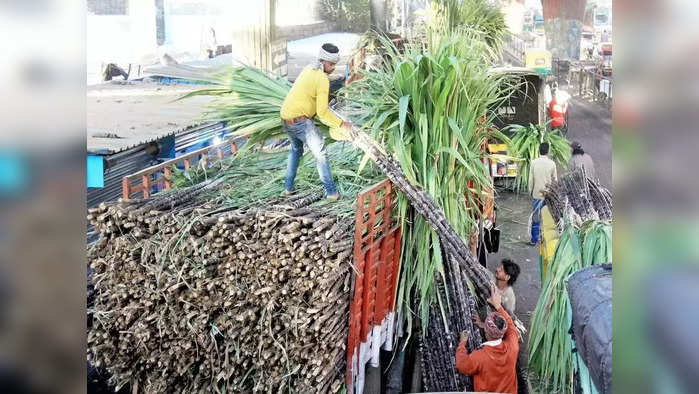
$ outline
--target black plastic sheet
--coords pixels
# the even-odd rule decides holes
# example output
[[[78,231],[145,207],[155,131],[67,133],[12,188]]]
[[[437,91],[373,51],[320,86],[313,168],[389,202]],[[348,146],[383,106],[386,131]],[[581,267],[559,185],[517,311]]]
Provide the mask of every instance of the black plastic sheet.
[[[568,281],[568,291],[572,313],[572,333],[576,343],[576,348],[589,370],[590,375],[600,394],[612,393],[612,273],[611,264],[604,264],[585,268],[571,275]]]

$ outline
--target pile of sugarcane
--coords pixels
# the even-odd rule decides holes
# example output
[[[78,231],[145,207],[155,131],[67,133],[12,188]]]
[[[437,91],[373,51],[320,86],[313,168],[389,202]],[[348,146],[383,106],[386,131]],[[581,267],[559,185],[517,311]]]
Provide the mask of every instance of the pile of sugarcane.
[[[455,303],[453,317],[449,318],[450,324],[446,330],[438,308],[430,308],[431,313],[427,335],[418,337],[418,343],[421,355],[421,366],[423,381],[423,389],[427,391],[444,390],[459,391],[464,387],[472,387],[473,383],[471,377],[460,373],[456,370],[455,357],[443,357],[449,355],[455,354],[459,339],[459,333],[463,331],[469,332],[467,347],[471,352],[480,346],[482,339],[479,331],[473,324],[471,317],[477,313],[475,306],[475,299],[467,288],[465,292],[466,302],[466,310],[459,311],[462,303]],[[460,279],[464,283],[468,280],[464,277]],[[459,292],[453,292],[452,299]]]
[[[441,247],[444,258],[442,279],[438,281],[438,297],[451,305],[444,308],[431,307],[429,319],[422,321],[429,325],[424,336],[419,338],[422,357],[422,373],[424,389],[428,391],[445,390],[459,391],[466,387],[472,387],[471,378],[460,374],[456,371],[454,354],[459,340],[459,333],[466,330],[469,334],[467,347],[470,352],[479,347],[481,341],[480,332],[473,326],[472,318],[476,312],[476,298],[466,283],[471,283],[476,296],[482,300],[490,296],[490,290],[493,283],[492,275],[476,261],[463,240],[449,223],[444,212],[426,192],[409,181],[396,160],[385,152],[380,145],[360,130],[353,142],[365,152],[409,202],[413,208],[432,229],[435,240]],[[520,321],[514,316],[512,317],[520,333],[525,331]]]
[[[138,383],[146,392],[243,391],[263,391],[338,392],[343,384],[351,277],[353,221],[332,215],[312,204],[322,198],[321,193],[284,198],[280,197],[234,209],[217,206],[215,199],[202,203],[198,198],[204,190],[217,187],[216,182],[205,182],[204,185],[148,199],[105,204],[91,211],[89,219],[103,236],[89,253],[95,299],[89,311],[92,322],[88,335],[88,361],[106,368],[116,386]]]
[[[559,223],[568,210],[572,210],[578,217],[578,222],[597,219],[604,220],[612,218],[612,199],[610,191],[604,187],[596,180],[591,178],[586,175],[582,167],[560,177],[559,181],[548,184],[543,193],[546,203],[551,214],[556,223]]]
[[[386,51],[381,67],[360,73],[362,78],[338,92],[338,99],[348,103],[352,123],[367,131],[386,151],[369,145],[361,147],[402,193],[398,195],[397,211],[402,227],[401,273],[397,295],[397,312],[404,320],[410,333],[413,326],[419,327],[430,353],[423,360],[426,364],[443,366],[451,378],[445,380],[434,374],[424,374],[425,386],[437,390],[470,388],[470,384],[459,376],[453,366],[454,353],[460,331],[470,327],[472,314],[469,297],[482,301],[489,297],[491,280],[486,269],[477,263],[462,240],[480,220],[479,204],[493,186],[482,160],[487,155],[481,146],[492,137],[507,138],[492,129],[491,109],[503,103],[514,89],[506,76],[493,74],[488,71],[497,58],[497,41],[506,28],[498,8],[486,7],[485,1],[434,1],[443,4],[439,25],[426,44],[409,45],[400,50],[384,37],[379,38]],[[257,71],[236,69],[223,76],[220,90],[195,93],[218,96],[210,112],[211,120],[244,119],[236,135],[250,137],[252,141],[262,141],[281,135],[278,116],[269,109],[280,105],[283,91],[288,88]],[[266,88],[267,83],[274,89],[274,100],[258,100]],[[468,347],[471,351],[480,344],[480,338],[472,334]],[[487,24],[492,29],[479,29]],[[477,3],[484,7],[470,7]]]

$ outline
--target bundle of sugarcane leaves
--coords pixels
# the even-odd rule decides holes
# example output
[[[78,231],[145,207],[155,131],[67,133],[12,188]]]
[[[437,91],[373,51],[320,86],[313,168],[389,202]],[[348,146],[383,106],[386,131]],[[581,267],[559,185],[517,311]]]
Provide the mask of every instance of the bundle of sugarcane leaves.
[[[566,217],[566,222],[542,286],[542,291],[533,314],[528,345],[530,368],[535,378],[534,383],[543,392],[572,392],[573,374],[573,353],[572,344],[568,332],[569,326],[567,314],[567,299],[566,281],[569,276],[578,270],[591,265],[612,262],[612,229],[610,221],[592,220],[586,221],[580,227],[576,226],[570,218]]]
[[[285,98],[292,86],[289,81],[280,77],[271,75],[257,68],[241,64],[234,66],[228,67],[217,73],[209,76],[214,87],[197,90],[182,96],[179,100],[195,96],[211,96],[212,100],[207,104],[206,109],[200,120],[204,122],[226,122],[225,130],[230,130],[233,137],[248,139],[247,143],[241,147],[246,150],[272,140],[286,137],[281,121],[280,112]],[[317,120],[316,125],[324,134],[328,135],[328,127]]]
[[[243,151],[231,158],[215,162],[208,167],[193,166],[187,172],[173,167],[171,181],[180,188],[199,184],[207,180],[222,179],[222,187],[207,193],[205,197],[221,197],[225,205],[240,206],[250,202],[281,195],[284,190],[285,173],[289,152],[281,151],[275,152]],[[372,164],[364,168],[360,173],[357,169],[357,163],[362,159],[362,153],[349,143],[341,142],[326,147],[326,154],[338,192],[343,196],[339,201],[319,201],[314,205],[320,205],[340,216],[352,216],[355,212],[356,194],[386,177]],[[315,160],[310,153],[306,153],[300,162],[295,181],[295,190],[300,191],[318,189],[320,183]]]
[[[557,130],[548,131],[545,125],[535,125],[531,124],[526,127],[519,125],[512,125],[505,128],[514,134],[510,146],[511,155],[520,160],[518,173],[513,186],[514,190],[520,192],[529,190],[529,180],[530,166],[532,161],[540,156],[539,151],[540,144],[544,142],[549,143],[549,157],[560,165],[565,168],[571,155],[570,144],[568,140]]]
[[[546,204],[552,216],[556,223],[561,223],[564,213],[570,210],[577,222],[582,222],[595,219],[607,220],[612,218],[612,199],[611,192],[600,184],[598,180],[588,177],[582,167],[561,176],[558,181],[549,183],[543,193]]]
[[[246,155],[233,159],[225,175],[143,200],[123,200],[90,210],[88,217],[102,237],[88,252],[88,261],[93,271],[94,301],[88,312],[92,324],[88,331],[88,361],[107,370],[115,387],[136,383],[147,392],[340,392],[344,381],[349,304],[352,273],[353,219],[341,204],[352,205],[351,197],[329,205],[316,185],[315,192],[282,197],[273,182],[283,179],[284,154],[261,154],[257,160]],[[339,176],[339,184],[351,191],[376,181],[366,175],[353,178],[354,185],[347,185],[348,174]],[[316,169],[306,162],[298,172],[302,185]],[[340,165],[334,165],[335,173],[345,173]],[[335,154],[353,154],[338,150]]]

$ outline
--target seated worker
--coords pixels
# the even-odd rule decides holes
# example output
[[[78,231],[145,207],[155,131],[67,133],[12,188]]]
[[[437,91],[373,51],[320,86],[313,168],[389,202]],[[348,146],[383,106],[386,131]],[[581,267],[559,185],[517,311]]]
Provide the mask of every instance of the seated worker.
[[[480,349],[476,350],[469,354],[466,349],[467,333],[461,332],[461,339],[456,352],[456,367],[459,372],[473,377],[475,392],[491,392],[516,394],[518,386],[516,372],[516,366],[519,349],[518,335],[512,320],[501,304],[501,294],[494,285],[491,289],[491,297],[489,301],[497,311],[489,314],[484,324],[485,336],[487,340]]]

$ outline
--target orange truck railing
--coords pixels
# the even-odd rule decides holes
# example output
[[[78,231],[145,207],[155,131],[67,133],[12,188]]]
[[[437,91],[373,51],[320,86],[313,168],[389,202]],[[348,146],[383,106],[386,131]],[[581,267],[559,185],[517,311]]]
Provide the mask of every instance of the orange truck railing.
[[[390,181],[386,180],[358,194],[356,205],[354,251],[355,277],[353,283],[353,293],[350,308],[346,381],[348,394],[362,394],[364,386],[366,363],[378,367],[380,349],[391,350],[393,346],[394,331],[398,318],[395,313],[395,297],[398,278],[401,247],[401,226],[392,215],[392,209],[395,204],[395,195]]]
[[[223,148],[230,144],[230,155],[234,156],[237,152],[236,140],[230,140],[218,144],[200,149],[142,170],[130,175],[126,176],[122,179],[122,198],[129,199],[133,193],[137,193],[142,192],[142,197],[146,198],[150,197],[152,187],[160,184],[164,184],[165,189],[171,189],[172,185],[170,178],[172,171],[172,167],[180,164],[184,165],[185,170],[189,170],[192,165],[199,164],[203,159],[203,165],[207,165],[211,164],[210,157],[212,153],[215,153],[214,160],[218,160],[223,159],[227,155]]]

